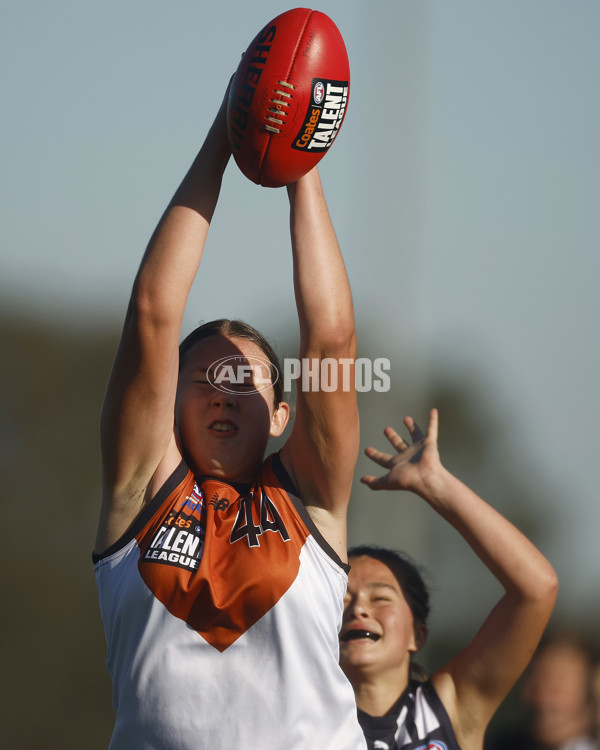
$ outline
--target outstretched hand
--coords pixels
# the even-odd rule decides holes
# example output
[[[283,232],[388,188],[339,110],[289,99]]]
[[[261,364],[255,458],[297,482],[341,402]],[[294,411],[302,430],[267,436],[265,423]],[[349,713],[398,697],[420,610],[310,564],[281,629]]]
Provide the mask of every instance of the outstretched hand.
[[[432,408],[427,433],[423,433],[412,417],[406,417],[403,421],[410,434],[411,444],[407,443],[392,427],[386,427],[384,433],[396,451],[395,455],[388,454],[371,447],[366,448],[365,453],[368,457],[380,466],[387,469],[387,473],[379,477],[368,475],[362,477],[360,481],[374,490],[408,490],[422,495],[426,493],[433,476],[442,469],[437,445],[438,431],[438,411]]]

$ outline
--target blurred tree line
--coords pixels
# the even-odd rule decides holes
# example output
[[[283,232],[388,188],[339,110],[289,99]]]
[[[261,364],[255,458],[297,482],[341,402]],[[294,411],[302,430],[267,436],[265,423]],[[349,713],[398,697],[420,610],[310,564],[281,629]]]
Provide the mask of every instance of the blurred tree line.
[[[100,499],[100,476],[98,426],[100,407],[120,331],[62,325],[50,320],[0,315],[0,336],[3,354],[0,376],[0,462],[5,512],[2,577],[3,614],[1,619],[4,679],[1,699],[0,746],[21,749],[100,750],[108,745],[113,723],[110,680],[104,666],[105,644],[98,607],[91,558]],[[508,426],[482,384],[461,377],[448,379],[437,365],[430,367],[426,377],[391,353],[392,391],[360,393],[362,448],[369,444],[387,448],[382,432],[387,423],[400,428],[403,415],[410,414],[425,428],[430,405],[438,406],[441,416],[440,450],[445,464],[511,519],[547,553],[543,540],[551,519],[536,512],[543,504],[538,483],[526,470],[528,462],[521,446],[506,441]],[[349,521],[350,543],[372,542],[404,549],[429,570],[434,604],[429,641],[421,660],[426,669],[433,669],[469,641],[499,595],[499,587],[460,538],[417,499],[402,493],[372,493],[356,481]],[[360,357],[389,356],[368,330],[359,333]],[[294,340],[275,342],[281,357],[296,355]],[[364,456],[359,458],[356,475],[378,472]],[[516,700],[511,698],[499,715],[498,722],[510,721]]]

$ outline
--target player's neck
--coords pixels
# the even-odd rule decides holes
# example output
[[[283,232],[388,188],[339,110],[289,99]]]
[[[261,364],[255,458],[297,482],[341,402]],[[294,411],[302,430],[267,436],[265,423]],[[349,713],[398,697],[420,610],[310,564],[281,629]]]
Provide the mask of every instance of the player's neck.
[[[357,706],[366,713],[372,716],[383,716],[391,710],[408,685],[408,673],[395,671],[373,677],[368,677],[359,681],[353,682]]]

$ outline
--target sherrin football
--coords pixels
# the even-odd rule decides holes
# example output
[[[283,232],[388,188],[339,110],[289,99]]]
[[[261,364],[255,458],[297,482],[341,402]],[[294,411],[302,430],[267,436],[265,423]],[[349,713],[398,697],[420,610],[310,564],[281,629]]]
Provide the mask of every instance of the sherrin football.
[[[330,148],[344,120],[349,94],[349,61],[344,41],[335,23],[323,12],[297,7],[272,19],[254,38],[243,55],[232,81],[228,101],[227,116],[228,134],[234,158],[243,174],[257,184],[268,187],[278,187],[297,181],[320,161]]]

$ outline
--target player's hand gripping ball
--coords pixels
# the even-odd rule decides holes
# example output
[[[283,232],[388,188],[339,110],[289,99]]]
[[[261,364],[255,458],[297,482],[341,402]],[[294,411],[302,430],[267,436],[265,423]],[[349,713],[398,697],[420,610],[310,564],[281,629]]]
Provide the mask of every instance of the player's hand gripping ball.
[[[316,10],[297,8],[279,15],[263,28],[252,41],[243,55],[232,81],[228,102],[227,117],[228,133],[233,155],[241,171],[253,182],[268,187],[278,187],[295,182],[317,164],[327,152],[339,131],[345,115],[349,93],[349,66],[346,48],[338,28],[328,16]]]

